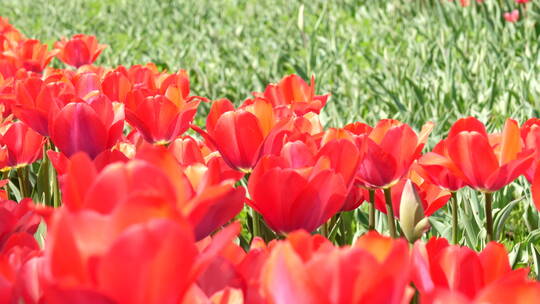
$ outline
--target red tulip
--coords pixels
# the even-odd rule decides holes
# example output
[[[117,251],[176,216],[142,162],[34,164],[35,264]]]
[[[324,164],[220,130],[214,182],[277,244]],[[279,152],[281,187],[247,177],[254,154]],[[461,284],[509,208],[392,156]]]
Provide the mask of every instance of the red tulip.
[[[307,247],[312,242],[293,242],[289,240],[279,242],[273,247],[270,255],[264,266],[261,279],[263,294],[268,303],[407,303],[412,293],[408,292],[409,257],[407,245],[403,240],[394,241],[374,233],[368,233],[360,238],[354,247],[333,248],[323,244],[319,248]],[[300,231],[290,235],[296,238]],[[397,273],[394,269],[401,269]]]
[[[249,204],[262,215],[269,227],[276,231],[283,232],[289,232],[298,229],[313,231],[342,208],[349,185],[346,181],[348,172],[355,169],[358,158],[358,152],[354,144],[346,140],[332,141],[319,151],[312,151],[302,142],[288,142],[283,148],[280,156],[264,156],[251,174],[248,185],[252,200]]]
[[[80,151],[86,152],[91,158],[95,158],[101,152],[112,147],[117,141],[122,134],[124,119],[123,107],[112,103],[103,95],[97,95],[87,103],[82,100],[75,100],[64,107],[55,115],[49,127],[49,132],[53,143],[68,157]]]
[[[194,228],[196,239],[202,239],[229,221],[240,212],[243,206],[245,190],[241,187],[234,187],[235,177],[241,178],[221,171],[223,167],[217,158],[210,159],[206,165],[201,163],[183,168],[169,152],[163,148],[150,146],[138,152],[136,160],[108,165],[100,171],[96,161],[92,162],[87,156],[79,154],[72,156],[67,165],[63,165],[62,186],[63,204],[73,211],[89,209],[106,214],[121,212],[127,202],[146,202],[141,208],[141,214],[148,209],[149,215],[157,213],[164,217],[173,219],[184,215]]]
[[[522,125],[520,129],[521,139],[525,150],[534,150],[534,161],[533,165],[529,167],[525,173],[527,180],[532,183],[537,165],[540,160],[540,151],[539,153],[540,145],[540,119],[536,118],[531,118]]]
[[[447,139],[448,155],[459,171],[455,173],[467,182],[469,186],[477,190],[488,192],[497,191],[524,173],[531,165],[534,157],[532,149],[523,151],[521,147],[520,130],[516,121],[508,119],[505,124],[502,134],[496,134],[489,137],[483,124],[472,116],[457,121],[452,127]]]
[[[41,73],[44,69],[50,62],[55,55],[56,55],[56,51],[47,51],[48,47],[46,44],[42,44],[39,40],[28,39],[28,40],[21,41],[15,49],[4,52],[3,54],[16,60],[18,68],[23,68],[30,72]]]
[[[17,42],[22,40],[25,39],[24,35],[17,29],[12,25],[9,22],[8,18],[2,17],[0,17],[0,36],[4,36],[7,39],[11,41]]]
[[[105,75],[102,81],[102,88],[103,92],[111,101],[115,101],[125,103],[127,95],[133,89],[133,85],[127,75],[125,69],[118,68],[118,69],[111,71]]]
[[[141,90],[136,90],[127,96],[126,105],[126,119],[128,123],[138,130],[146,141],[150,143],[161,144],[168,144],[189,129],[191,123],[196,113],[200,101],[191,99],[178,93],[178,88],[171,88],[166,95],[147,96]]]
[[[8,79],[16,77],[19,72],[20,72],[17,59],[12,56],[7,56],[2,53],[0,53],[0,74],[1,74],[3,78],[7,78]]]
[[[272,129],[263,142],[260,153],[260,157],[267,155],[274,155],[279,156],[284,145],[290,142],[300,141],[307,145],[310,150],[317,150],[319,146],[323,145],[332,139],[337,139],[340,137],[327,138],[329,139],[323,142],[321,138],[323,136],[322,129],[318,116],[312,113],[308,113],[303,116],[295,116],[282,118]]]
[[[160,218],[158,213],[152,214],[139,214],[142,201],[134,202],[120,214],[105,215],[86,210],[72,214],[65,209],[58,210],[51,222],[45,254],[44,276],[42,280],[43,290],[42,302],[69,303],[75,299],[84,300],[94,303],[96,300],[123,303],[179,303],[198,276],[232,239],[240,229],[236,224],[215,236],[211,246],[200,253],[197,248],[190,227],[179,219],[175,220]]]
[[[182,168],[169,152],[160,148],[150,148],[139,152],[137,158],[145,160],[160,167],[174,185],[177,191],[177,207],[188,219],[194,228],[196,239],[200,240],[228,222],[241,211],[244,204],[245,191],[243,187],[234,187],[234,185],[243,175],[233,174],[223,164],[221,159],[216,157],[210,159],[205,163],[198,163]],[[188,187],[193,192],[189,194]]]
[[[424,126],[419,137],[408,125],[393,120],[381,120],[368,136],[364,136],[359,139],[360,145],[366,148],[359,148],[366,153],[361,161],[357,175],[359,182],[369,188],[388,188],[392,186],[396,183],[407,173],[412,162],[419,157],[429,134],[434,124],[429,123]]]
[[[250,105],[244,108],[234,109],[233,104],[228,100],[222,99],[213,102],[206,124],[207,133],[198,128],[195,129],[204,136],[211,145],[217,148],[227,163],[233,168],[243,170],[249,170],[253,168],[259,159],[261,147],[265,138],[270,132],[277,122],[272,105],[262,99],[258,99]]]
[[[36,279],[28,274],[29,267],[37,258],[41,253],[37,242],[31,234],[24,232],[14,232],[6,241],[0,252],[0,301],[3,303],[38,303],[33,295],[33,288],[32,284],[36,285],[38,284],[31,281]]]
[[[510,12],[505,12],[503,15],[504,19],[508,22],[513,23],[517,22],[519,19],[520,13],[519,15],[519,10],[516,9]]]
[[[207,172],[206,169],[213,163],[212,165],[219,173],[212,180],[217,181],[217,180],[222,181],[229,179],[237,181],[241,179],[244,175],[244,174],[229,167],[220,155],[216,151],[212,151],[202,142],[200,142],[191,137],[184,137],[177,139],[169,145],[168,149],[171,153],[185,170],[186,173],[193,168],[193,172]],[[201,164],[205,167],[200,167]]]
[[[35,131],[44,136],[49,136],[49,116],[53,116],[58,112],[61,105],[74,98],[74,89],[72,85],[65,82],[46,82],[37,77],[30,77],[16,83],[15,96],[12,107],[15,116],[24,122]]]
[[[75,91],[75,95],[80,98],[86,100],[91,99],[94,95],[98,95],[101,91],[101,84],[100,77],[98,74],[91,72],[81,72],[83,73],[78,73],[71,78]]]
[[[460,189],[466,185],[465,180],[462,179],[460,174],[457,174],[458,170],[456,164],[455,165],[449,155],[448,148],[448,140],[441,140],[434,148],[432,152],[427,153],[420,158],[418,162],[419,164],[420,173],[427,178],[432,183],[447,190],[454,192]]]
[[[28,165],[40,159],[43,154],[43,146],[45,142],[45,138],[31,129],[25,124],[21,122],[16,122],[9,125],[6,132],[1,139],[1,143],[5,146],[5,150],[1,149],[0,163],[3,168],[8,167],[20,167]]]
[[[65,37],[55,43],[54,47],[59,51],[57,55],[58,59],[67,64],[78,68],[83,65],[92,64],[106,47],[106,45],[98,44],[96,37],[82,34],[77,34],[68,40]]]
[[[325,105],[329,95],[315,95],[315,80],[313,76],[309,85],[300,77],[294,74],[292,74],[283,78],[277,85],[272,84],[268,85],[263,93],[253,93],[256,98],[264,98],[270,101],[275,108],[286,107],[291,109],[295,113],[300,116],[305,114],[308,112],[314,112],[318,114]]]
[[[2,220],[0,223],[0,251],[4,247],[11,235],[18,233],[26,233],[32,236],[36,232],[42,218],[32,209],[32,200],[27,198],[18,203],[10,200],[4,200],[0,201],[0,217]]]
[[[444,239],[433,238],[426,244],[417,241],[412,252],[414,267],[412,279],[420,294],[423,303],[437,303],[433,298],[439,298],[446,289],[446,294],[455,294],[454,297],[476,303],[483,303],[480,299],[488,295],[488,290],[502,282],[509,283],[524,283],[528,281],[527,274],[528,270],[524,269],[512,270],[509,264],[507,253],[503,245],[492,242],[479,254],[468,248],[450,244]],[[513,289],[507,289],[506,292],[513,292]]]

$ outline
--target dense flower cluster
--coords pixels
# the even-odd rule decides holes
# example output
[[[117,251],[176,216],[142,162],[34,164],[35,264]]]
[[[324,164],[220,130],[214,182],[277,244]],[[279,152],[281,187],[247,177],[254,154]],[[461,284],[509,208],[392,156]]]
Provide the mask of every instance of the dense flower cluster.
[[[430,153],[421,154],[434,124],[427,122],[419,132],[397,120],[385,119],[373,126],[358,122],[339,128],[323,128],[318,118],[330,96],[316,94],[314,77],[308,83],[296,75],[287,76],[236,106],[227,99],[212,100],[191,94],[187,72],[167,73],[152,64],[110,68],[92,65],[104,48],[95,37],[79,34],[55,43],[53,51],[39,41],[29,39],[0,17],[0,169],[5,174],[0,186],[13,185],[0,193],[0,303],[411,303],[532,303],[540,299],[540,283],[528,278],[528,269],[512,270],[504,246],[490,241],[480,253],[441,238],[419,240],[429,227],[428,217],[446,204],[457,190],[467,186],[486,194],[487,235],[492,241],[491,195],[523,174],[533,183],[532,192],[540,209],[540,170],[535,170],[540,159],[540,120],[532,119],[521,125],[509,118],[501,133],[489,133],[480,121],[472,117],[460,119]],[[366,201],[370,204],[370,231],[351,244],[334,245],[329,239],[329,229],[343,213],[353,210]],[[386,213],[390,237],[374,232],[376,210]],[[200,103],[211,103],[205,127],[193,124]],[[42,247],[34,237],[40,226],[48,227]],[[72,68],[58,69],[47,66],[55,57]]]

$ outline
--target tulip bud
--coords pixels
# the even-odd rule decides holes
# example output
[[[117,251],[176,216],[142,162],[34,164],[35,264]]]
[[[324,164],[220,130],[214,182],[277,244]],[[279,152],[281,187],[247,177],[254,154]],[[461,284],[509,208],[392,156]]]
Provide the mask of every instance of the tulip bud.
[[[414,184],[409,180],[407,180],[402,193],[400,205],[400,225],[404,234],[408,241],[412,243],[419,239],[426,230],[429,229],[429,223],[428,218],[424,216],[424,213],[421,199]]]

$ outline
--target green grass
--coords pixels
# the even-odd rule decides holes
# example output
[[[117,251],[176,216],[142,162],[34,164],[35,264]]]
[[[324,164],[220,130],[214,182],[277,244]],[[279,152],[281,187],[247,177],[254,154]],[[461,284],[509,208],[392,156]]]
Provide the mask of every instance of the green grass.
[[[529,11],[527,21],[512,25],[504,22],[498,7],[491,5],[464,8],[445,1],[410,1],[402,0],[380,1],[307,1],[303,10],[303,17],[299,19],[301,3],[293,1],[176,1],[80,0],[66,1],[2,0],[0,15],[6,16],[26,34],[52,44],[58,37],[81,33],[96,34],[100,41],[109,45],[98,63],[110,66],[139,64],[151,61],[168,70],[183,68],[190,72],[194,93],[212,98],[226,97],[238,102],[249,96],[253,90],[262,90],[267,83],[278,81],[284,74],[297,73],[306,78],[313,73],[317,78],[319,92],[332,92],[332,98],[326,110],[328,125],[339,125],[357,120],[373,123],[381,118],[395,117],[419,128],[424,121],[432,120],[438,123],[437,136],[459,117],[474,115],[491,124],[499,126],[508,115],[522,120],[537,114],[539,89],[538,82],[538,40],[535,9]]]
[[[210,0],[182,1],[74,0],[68,1],[2,0],[0,15],[5,16],[28,36],[37,38],[51,44],[60,37],[80,33],[95,34],[101,42],[110,45],[97,62],[106,66],[128,65],[152,62],[167,70],[187,69],[191,75],[193,93],[213,99],[227,97],[239,103],[254,91],[261,91],[267,83],[278,81],[285,74],[296,73],[307,79],[312,73],[317,79],[319,93],[331,92],[332,96],[323,114],[327,126],[338,126],[358,120],[373,123],[382,118],[397,118],[419,129],[424,122],[433,121],[438,124],[430,140],[430,146],[444,136],[449,127],[457,118],[473,115],[485,122],[491,130],[500,128],[507,117],[513,117],[522,122],[539,114],[540,104],[539,10],[536,1],[529,8],[526,19],[514,24],[505,23],[501,13],[514,7],[514,0],[504,1],[504,10],[495,4],[500,1],[487,1],[486,5],[464,8],[444,0],[378,0],[306,1],[304,5],[296,1],[216,1]],[[514,199],[524,198],[498,216],[509,213],[502,235],[516,263],[533,265],[534,274],[540,274],[539,255],[530,244],[540,244],[539,215],[531,206],[528,185],[522,181],[496,196],[495,207],[500,211]],[[463,243],[479,249],[484,243],[482,202],[475,199],[476,195],[466,191],[459,196],[464,216],[472,221],[463,231]],[[432,221],[434,234],[449,236],[446,207]]]

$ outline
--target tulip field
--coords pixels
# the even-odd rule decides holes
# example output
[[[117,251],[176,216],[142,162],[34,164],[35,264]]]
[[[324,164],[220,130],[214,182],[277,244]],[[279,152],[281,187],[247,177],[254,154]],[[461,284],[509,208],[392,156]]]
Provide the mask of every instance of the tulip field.
[[[540,304],[540,23],[540,6],[536,0],[429,0],[257,1],[239,0],[211,1],[1,0],[0,11],[0,303],[197,304],[379,303],[400,304]]]

